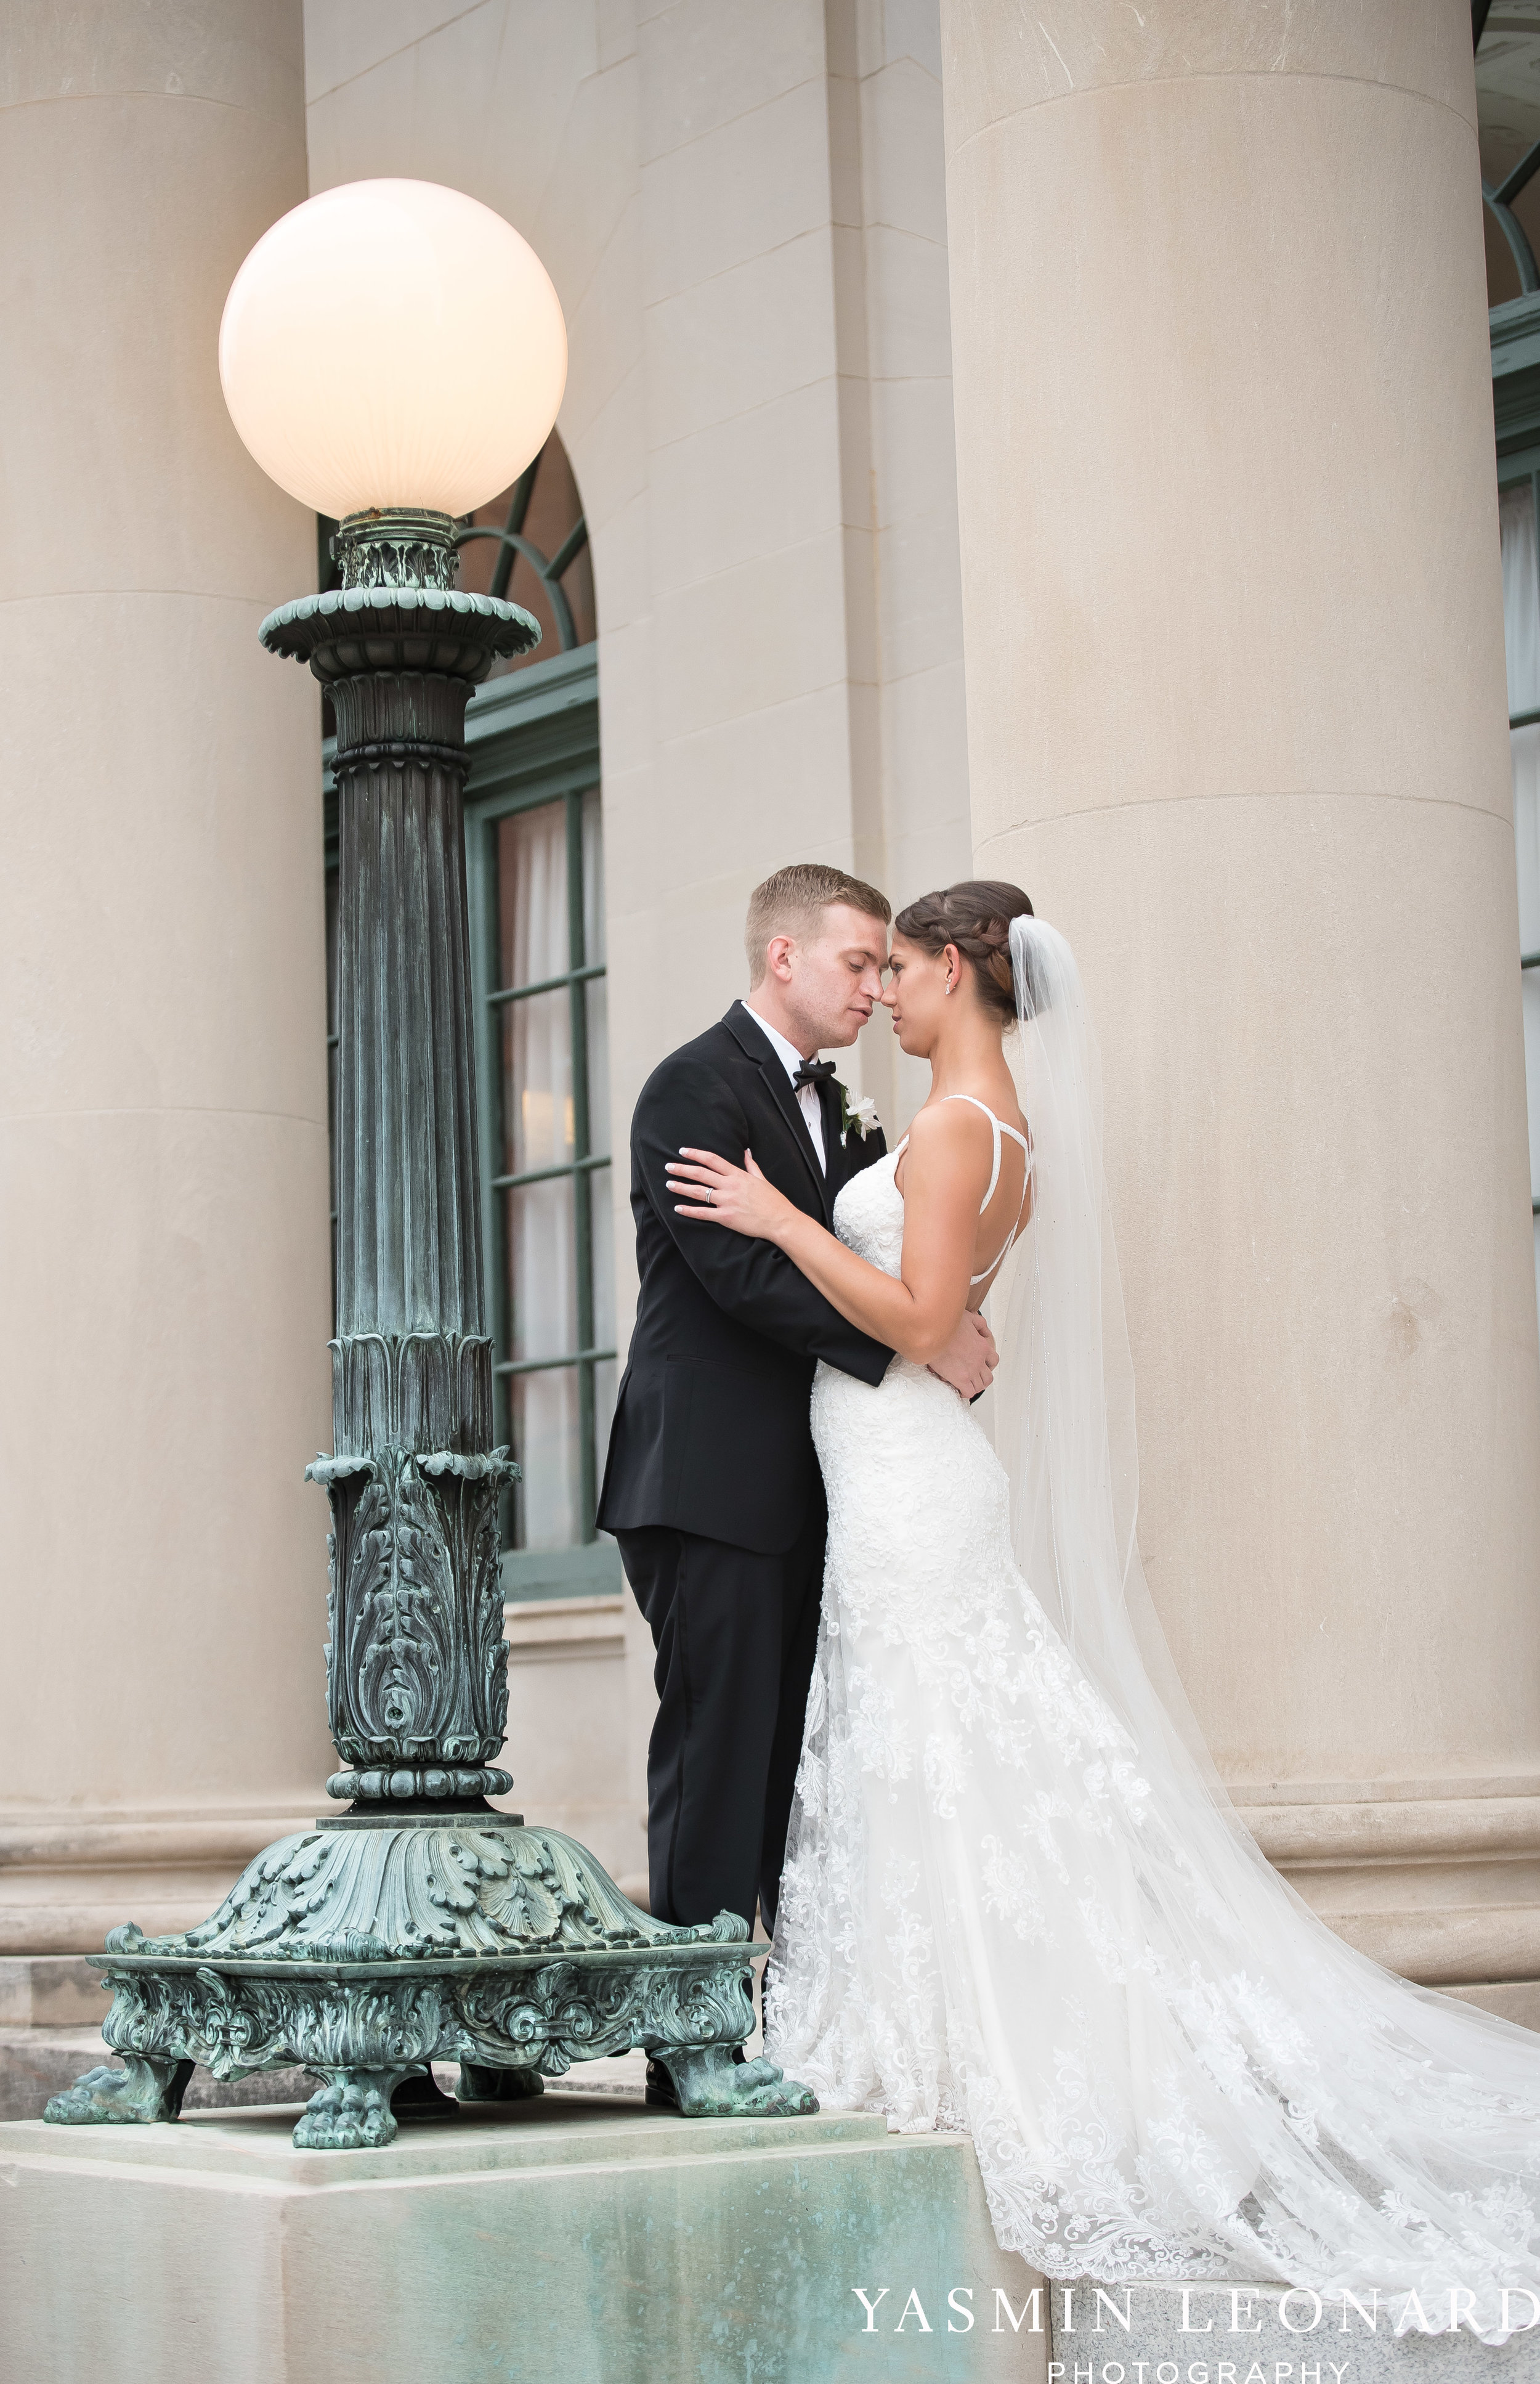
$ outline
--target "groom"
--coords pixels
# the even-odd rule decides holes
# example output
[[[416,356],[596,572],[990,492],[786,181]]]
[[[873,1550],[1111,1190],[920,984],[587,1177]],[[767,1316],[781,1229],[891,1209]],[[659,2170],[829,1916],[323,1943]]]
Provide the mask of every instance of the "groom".
[[[745,1149],[785,1197],[827,1225],[841,1186],[886,1152],[881,1128],[849,1116],[843,1090],[819,1049],[852,1046],[881,995],[891,906],[878,890],[830,866],[803,863],[780,871],[752,894],[745,929],[750,991],[720,1023],[665,1060],[643,1086],[632,1129],[632,1189],[640,1282],[637,1315],[617,1406],[597,1521],[618,1539],[625,1572],[654,1636],[659,1706],[648,1757],[648,1850],[651,1913],[675,1924],[707,1922],[724,1907],[772,1929],[817,1633],[828,1516],[807,1413],[815,1360],[876,1385],[893,1353],[848,1323],[773,1245],[678,1216],[665,1165],[689,1144],[743,1163]],[[988,1386],[996,1354],[983,1320],[967,1315],[932,1369],[968,1398]]]

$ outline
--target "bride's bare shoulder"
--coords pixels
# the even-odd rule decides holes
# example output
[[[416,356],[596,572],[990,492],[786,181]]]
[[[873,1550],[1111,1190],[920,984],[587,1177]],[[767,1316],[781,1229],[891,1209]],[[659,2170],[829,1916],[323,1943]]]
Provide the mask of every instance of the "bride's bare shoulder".
[[[909,1130],[910,1148],[921,1160],[944,1159],[954,1164],[979,1157],[987,1171],[993,1137],[988,1117],[968,1100],[947,1099],[930,1102],[917,1112]]]

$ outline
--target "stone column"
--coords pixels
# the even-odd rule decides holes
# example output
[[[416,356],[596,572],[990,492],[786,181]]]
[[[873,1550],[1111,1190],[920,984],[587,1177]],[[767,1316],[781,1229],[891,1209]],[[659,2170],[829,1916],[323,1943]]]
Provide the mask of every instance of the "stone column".
[[[1047,0],[1024,15],[991,0],[942,0],[950,228],[970,763],[978,868],[1021,882],[1078,950],[1103,1049],[1109,1168],[1140,1387],[1145,1561],[1175,1655],[1220,1764],[1269,1847],[1346,1933],[1390,1963],[1518,2009],[1540,1971],[1540,1429],[1490,393],[1469,10],[1462,0],[1307,0],[1287,11],[1206,0]]]
[[[262,653],[256,627],[272,605],[314,584],[314,526],[245,456],[222,406],[216,348],[224,294],[248,246],[306,192],[301,0],[95,0],[62,12],[6,0],[0,165],[7,366],[0,381],[0,440],[8,460],[0,578],[0,776],[6,829],[0,894],[0,1239],[5,1350],[1,1373],[0,1952],[89,1948],[117,1921],[181,1928],[209,1910],[240,1860],[316,1806],[329,1763],[324,1716],[325,1514],[302,1467],[327,1440],[328,1285],[323,888],[316,688]]]

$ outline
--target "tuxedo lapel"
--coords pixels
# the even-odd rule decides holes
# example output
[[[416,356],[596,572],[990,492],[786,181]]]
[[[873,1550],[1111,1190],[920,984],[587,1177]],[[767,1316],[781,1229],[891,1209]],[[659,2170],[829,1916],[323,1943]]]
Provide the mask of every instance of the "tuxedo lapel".
[[[830,1181],[838,1137],[831,1143],[828,1128],[828,1109],[824,1108],[826,1153],[830,1161],[830,1171],[820,1171],[813,1144],[785,1067],[745,1005],[737,1001],[721,1022],[757,1067],[815,1187],[825,1224],[831,1223],[833,1189]]]
[[[845,1154],[841,1136],[838,1079],[832,1077],[821,1080],[817,1089],[819,1103],[827,1163],[826,1179],[831,1214],[832,1202],[844,1182]]]

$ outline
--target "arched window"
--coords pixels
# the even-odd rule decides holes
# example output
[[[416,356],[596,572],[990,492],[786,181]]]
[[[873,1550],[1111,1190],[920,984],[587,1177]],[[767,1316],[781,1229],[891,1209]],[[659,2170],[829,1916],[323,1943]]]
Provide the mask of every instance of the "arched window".
[[[541,624],[542,643],[529,654],[493,666],[495,672],[507,673],[536,665],[552,654],[593,643],[596,634],[593,573],[585,521],[573,469],[559,435],[553,429],[544,448],[516,483],[466,519],[460,546],[460,584],[464,589],[506,599],[529,610]]]

